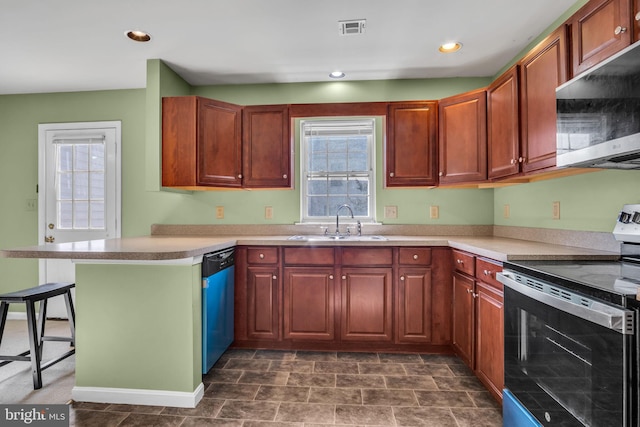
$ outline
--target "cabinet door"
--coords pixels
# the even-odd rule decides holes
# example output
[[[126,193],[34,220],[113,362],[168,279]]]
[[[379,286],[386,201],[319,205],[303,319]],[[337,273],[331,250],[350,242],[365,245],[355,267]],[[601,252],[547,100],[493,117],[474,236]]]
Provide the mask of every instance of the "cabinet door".
[[[487,91],[488,171],[488,178],[500,178],[519,173],[520,152],[519,147],[519,121],[518,114],[519,108],[517,66],[514,66],[491,84]]]
[[[486,90],[480,90],[439,100],[439,179],[441,184],[452,183],[485,181],[487,177],[487,141],[486,118]]]
[[[389,105],[388,116],[388,134],[386,150],[386,186],[391,187],[416,186],[432,186],[437,184],[436,167],[437,136],[436,127],[436,102],[416,102],[414,103],[393,103]]]
[[[198,132],[197,155],[197,184],[206,186],[237,187],[242,186],[242,161],[241,118],[242,106],[202,98],[198,98]]]
[[[473,347],[474,343],[473,338],[474,332],[473,328],[474,314],[474,299],[473,295],[474,287],[474,279],[459,273],[453,273],[453,322],[452,341],[454,349],[464,362],[473,369]]]
[[[476,374],[494,396],[501,401],[502,391],[504,384],[504,336],[503,313],[503,294],[493,287],[482,282],[476,282],[477,293],[476,304]]]
[[[247,338],[252,339],[280,340],[279,327],[279,322],[280,310],[278,302],[279,300],[279,290],[278,267],[249,266],[247,269]]]
[[[572,29],[572,46],[573,72],[574,76],[586,70],[631,44],[631,7],[630,0],[591,0],[575,13],[569,21]]]
[[[287,105],[271,105],[244,107],[243,114],[243,185],[247,188],[286,188],[291,186],[291,155],[289,131],[289,110]]]
[[[284,300],[283,304],[284,312],[284,338],[299,340],[332,340],[336,337],[334,333],[335,327],[334,312],[335,308],[334,297],[335,299],[334,270],[330,267],[315,267],[311,268],[293,267],[284,269]]]
[[[189,187],[196,186],[196,175],[197,113],[197,98],[192,96],[166,97],[162,99],[162,185],[168,187]]]
[[[633,26],[633,42],[640,40],[640,0],[633,0],[632,18]]]
[[[431,342],[432,312],[432,307],[431,270],[426,268],[400,268],[397,292],[396,323],[397,330],[396,339],[397,342]]]
[[[530,171],[556,166],[556,135],[557,131],[556,122],[556,87],[565,82],[567,77],[566,26],[561,26],[538,45],[520,61],[520,101],[521,111],[520,122],[522,155],[523,159],[522,168],[525,173]]]
[[[341,274],[341,339],[347,341],[390,341],[392,337],[392,268],[344,268]]]

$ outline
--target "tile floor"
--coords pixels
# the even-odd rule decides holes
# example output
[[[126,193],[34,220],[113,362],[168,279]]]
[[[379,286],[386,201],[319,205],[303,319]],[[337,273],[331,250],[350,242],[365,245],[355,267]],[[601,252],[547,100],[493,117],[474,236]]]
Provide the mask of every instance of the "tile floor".
[[[210,372],[204,376],[205,395],[196,409],[143,406],[73,403],[71,409],[71,426],[166,426],[319,427],[323,425],[362,426],[422,426],[445,427],[481,426],[494,427],[502,426],[501,409],[467,367],[457,357],[436,355],[257,350],[232,349],[226,352]]]

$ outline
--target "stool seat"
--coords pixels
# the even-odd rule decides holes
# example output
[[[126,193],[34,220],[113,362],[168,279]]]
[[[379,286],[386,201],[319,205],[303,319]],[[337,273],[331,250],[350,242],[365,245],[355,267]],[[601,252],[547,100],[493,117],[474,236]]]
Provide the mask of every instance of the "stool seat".
[[[18,355],[0,355],[0,366],[16,361],[31,361],[34,389],[38,389],[42,387],[41,371],[62,360],[74,354],[75,347],[60,356],[43,364],[41,363],[43,346],[43,341],[63,341],[70,342],[73,347],[75,343],[75,313],[71,296],[71,289],[75,287],[75,283],[60,282],[62,283],[50,283],[0,295],[0,343],[1,343],[10,303],[24,303],[26,307],[27,321],[30,349]],[[47,303],[48,299],[60,295],[64,296],[71,336],[67,337],[45,336],[45,327]],[[40,302],[39,314],[36,319],[35,302]]]

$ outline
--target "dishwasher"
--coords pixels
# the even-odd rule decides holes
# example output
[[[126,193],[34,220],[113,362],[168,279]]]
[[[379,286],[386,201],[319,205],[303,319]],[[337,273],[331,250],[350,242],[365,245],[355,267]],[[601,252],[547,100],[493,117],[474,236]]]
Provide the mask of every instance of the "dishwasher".
[[[202,373],[206,374],[234,340],[234,335],[234,249],[232,248],[206,254],[203,256],[202,269]]]

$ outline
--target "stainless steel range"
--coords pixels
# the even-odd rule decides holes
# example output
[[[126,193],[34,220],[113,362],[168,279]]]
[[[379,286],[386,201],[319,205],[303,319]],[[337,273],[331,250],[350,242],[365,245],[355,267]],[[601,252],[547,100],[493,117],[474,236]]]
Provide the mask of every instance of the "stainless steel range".
[[[504,411],[504,426],[640,426],[639,416],[640,408],[639,358],[640,266],[640,204],[624,205],[614,229],[614,235],[621,243],[621,259],[616,261],[517,261],[504,263],[504,272],[497,277],[504,285],[505,376]]]

